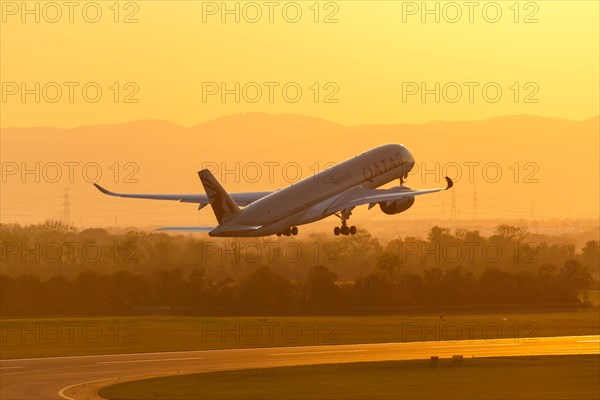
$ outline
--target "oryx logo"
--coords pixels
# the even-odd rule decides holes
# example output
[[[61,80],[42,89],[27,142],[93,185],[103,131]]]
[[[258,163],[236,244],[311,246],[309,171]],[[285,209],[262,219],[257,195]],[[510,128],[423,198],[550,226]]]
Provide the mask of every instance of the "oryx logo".
[[[240,210],[238,206],[214,177],[208,169],[199,170],[199,176],[203,185],[209,201],[212,207],[219,224],[226,218],[239,212]]]

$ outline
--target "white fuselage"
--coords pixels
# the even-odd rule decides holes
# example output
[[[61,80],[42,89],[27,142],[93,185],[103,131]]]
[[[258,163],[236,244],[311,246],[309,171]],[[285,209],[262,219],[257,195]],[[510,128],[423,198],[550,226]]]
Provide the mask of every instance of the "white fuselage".
[[[263,236],[279,233],[292,226],[307,224],[331,215],[335,211],[328,211],[331,205],[350,191],[360,186],[373,189],[406,176],[414,166],[414,158],[408,149],[399,144],[387,144],[373,149],[345,161],[315,175],[304,179],[288,187],[274,192],[254,202],[226,220],[210,232],[210,236]]]

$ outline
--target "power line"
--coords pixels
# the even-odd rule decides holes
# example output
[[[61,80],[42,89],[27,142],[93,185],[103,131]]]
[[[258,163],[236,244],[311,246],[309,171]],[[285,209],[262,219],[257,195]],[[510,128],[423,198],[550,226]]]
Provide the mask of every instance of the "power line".
[[[452,189],[451,206],[451,212],[450,219],[453,221],[457,221],[458,217],[456,206],[456,201],[454,188]]]
[[[69,189],[65,188],[63,206],[63,213],[62,217],[63,221],[66,225],[70,225],[70,210],[69,195],[68,190]]]
[[[477,193],[476,186],[474,186],[473,197],[473,220],[477,220],[478,218],[478,210],[477,197]]]

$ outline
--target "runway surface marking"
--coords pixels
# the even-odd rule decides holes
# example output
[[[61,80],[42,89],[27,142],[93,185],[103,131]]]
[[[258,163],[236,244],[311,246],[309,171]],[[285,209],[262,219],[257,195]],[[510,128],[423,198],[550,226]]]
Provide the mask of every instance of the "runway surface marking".
[[[132,363],[155,362],[177,361],[188,360],[196,360],[205,359],[201,357],[189,357],[187,358],[181,358],[159,359],[149,359],[137,360],[115,361],[104,361],[98,362],[95,364],[117,364]]]
[[[493,340],[470,340],[446,342],[434,341],[389,343],[256,348],[99,355],[0,360],[0,396],[1,400],[70,399],[100,399],[96,392],[103,387],[122,382],[171,375],[258,368],[375,361],[428,359],[432,356],[450,358],[455,355],[471,357],[529,356],[572,354],[600,354],[600,335],[584,335],[578,336],[544,337],[516,339],[512,338]]]
[[[105,378],[107,379],[102,379],[84,382],[71,385],[63,388],[59,390],[58,395],[65,399],[72,400],[74,399],[64,394],[65,391],[73,387],[81,385],[86,385],[92,383],[96,383],[115,380],[113,379],[115,378]]]
[[[445,345],[443,346],[430,346],[430,348],[464,348],[464,345]],[[512,346],[521,345],[524,343],[496,343],[495,346]],[[472,344],[471,347],[476,347],[489,346],[489,344]],[[531,342],[534,343],[536,342]]]
[[[365,352],[368,350],[333,350],[329,351],[321,351],[307,352],[285,353],[278,353],[268,354],[271,356],[277,356],[296,355],[300,355],[317,354],[321,354],[342,353],[350,353]]]

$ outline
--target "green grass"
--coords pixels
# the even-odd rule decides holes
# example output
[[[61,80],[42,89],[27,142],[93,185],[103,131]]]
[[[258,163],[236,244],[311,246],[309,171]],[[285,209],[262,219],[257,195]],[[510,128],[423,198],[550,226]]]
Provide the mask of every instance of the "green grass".
[[[198,317],[50,317],[7,319],[0,320],[1,328],[0,355],[1,359],[57,356],[215,349],[336,344],[398,342],[427,340],[470,339],[468,325],[473,326],[474,339],[482,338],[484,327],[494,324],[501,328],[501,338],[525,338],[531,336],[590,335],[600,333],[600,318],[597,308],[579,311],[485,314],[447,314],[442,321],[439,316],[411,316],[305,317],[271,317],[267,318],[235,317],[212,318]],[[223,336],[223,326],[230,331]],[[496,328],[486,330],[493,335]],[[455,330],[456,326],[461,327],[462,333]],[[213,334],[209,329],[217,329]]]
[[[600,306],[600,290],[596,289],[589,289],[583,299],[584,300],[586,300],[590,302],[595,306]]]
[[[198,399],[392,399],[594,399],[600,398],[600,356],[581,356],[502,357],[498,358],[465,359],[462,365],[453,366],[449,360],[441,360],[438,368],[429,368],[427,360],[378,362],[289,367],[204,373],[151,379],[114,385],[100,390],[101,395],[112,400],[163,399],[177,400]]]

